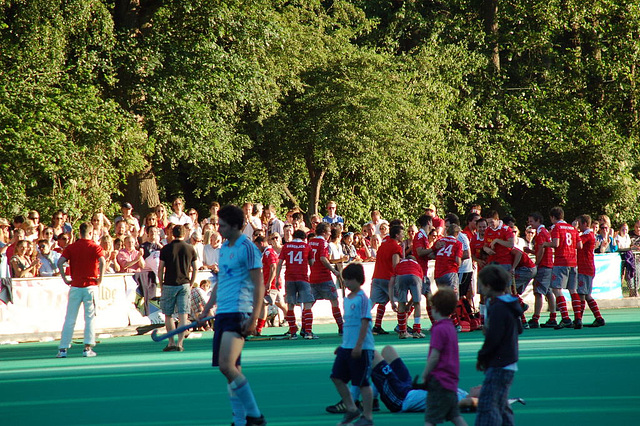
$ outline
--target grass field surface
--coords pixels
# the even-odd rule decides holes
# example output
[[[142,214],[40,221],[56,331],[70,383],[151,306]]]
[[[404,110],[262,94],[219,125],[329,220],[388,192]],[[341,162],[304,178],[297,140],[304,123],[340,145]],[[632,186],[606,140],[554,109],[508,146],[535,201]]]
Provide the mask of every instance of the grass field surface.
[[[230,425],[231,419],[225,380],[221,374],[210,366],[212,332],[185,342],[185,352],[162,352],[165,342],[155,343],[148,335],[105,339],[95,348],[98,358],[82,358],[82,344],[74,344],[67,359],[55,359],[58,342],[32,343],[0,347],[0,424],[9,425]],[[557,425],[640,425],[640,309],[620,309],[603,311],[606,327],[558,330],[548,329],[525,330],[520,339],[520,360],[510,396],[525,398],[527,406],[514,405],[516,424],[524,426]],[[317,340],[283,340],[247,342],[243,355],[243,367],[258,401],[270,425],[335,425],[342,416],[325,413],[324,407],[340,400],[329,378],[335,348],[340,342],[335,325],[317,325],[314,330],[321,338]],[[459,334],[461,370],[460,386],[466,389],[482,382],[483,374],[475,370],[476,354],[484,339],[481,332]],[[424,367],[430,339],[399,340],[393,332],[390,336],[376,336],[377,349],[393,344],[415,376]],[[374,415],[375,425],[423,425],[423,413],[391,413],[384,407]],[[264,334],[282,334],[285,328],[266,328]],[[466,421],[473,425],[475,414],[463,414]],[[384,327],[390,330],[396,325],[386,320]],[[593,320],[587,311],[585,324]]]

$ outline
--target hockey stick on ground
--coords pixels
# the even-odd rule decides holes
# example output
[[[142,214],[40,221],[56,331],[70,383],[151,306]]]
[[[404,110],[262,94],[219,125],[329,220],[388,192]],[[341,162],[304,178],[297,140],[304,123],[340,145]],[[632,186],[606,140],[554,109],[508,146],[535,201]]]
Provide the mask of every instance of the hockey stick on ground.
[[[263,341],[282,340],[289,340],[291,336],[287,335],[262,335],[258,336],[248,336],[245,341]]]
[[[202,319],[201,321],[195,321],[191,323],[181,327],[179,327],[170,332],[160,335],[158,333],[157,329],[152,331],[151,336],[152,340],[157,342],[168,338],[176,335],[192,328],[194,328],[203,323],[210,320],[215,318],[211,316]]]

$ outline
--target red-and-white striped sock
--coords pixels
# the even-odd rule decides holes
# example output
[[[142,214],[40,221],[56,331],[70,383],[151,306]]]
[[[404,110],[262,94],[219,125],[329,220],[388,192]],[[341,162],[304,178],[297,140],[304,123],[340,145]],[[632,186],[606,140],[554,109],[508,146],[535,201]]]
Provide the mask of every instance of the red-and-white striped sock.
[[[577,320],[581,320],[582,318],[582,302],[580,298],[580,295],[576,293],[572,293],[574,294],[571,294],[572,304],[572,308],[574,312],[574,319]]]
[[[557,312],[552,312],[554,313],[550,313],[549,320],[556,320],[557,318]]]
[[[431,305],[427,305],[427,307],[426,308],[428,317],[432,325],[435,321],[434,320],[432,312],[432,308]]]
[[[381,327],[386,308],[386,304],[378,304],[376,317],[375,322],[375,327]]]
[[[339,307],[335,306],[337,307],[332,307],[332,313],[338,327],[340,333],[341,331],[342,333],[343,325],[343,320],[341,312]]]
[[[399,331],[401,333],[406,333],[407,331],[407,313],[405,312],[399,312],[398,311],[397,316]]]
[[[532,316],[532,320],[537,321],[535,322],[539,322],[540,316],[539,314],[535,314]]]
[[[527,322],[525,314],[523,313],[521,316],[521,321],[523,324]]]
[[[587,302],[589,306],[589,307],[593,314],[596,319],[602,319],[602,315],[601,314],[597,303],[595,299],[591,299]]]
[[[293,309],[291,309],[287,311],[286,316],[286,321],[288,322],[289,326],[289,334],[293,334],[297,333],[298,329],[296,322],[295,314]]]
[[[261,332],[265,325],[266,321],[265,319],[260,318],[257,320],[256,331],[257,333],[261,333]]]
[[[308,334],[312,333],[313,317],[313,313],[311,309],[303,309],[303,327],[306,333]]]
[[[570,318],[568,314],[568,310],[567,303],[565,297],[561,295],[556,297],[557,307],[561,314],[562,320],[570,320]]]
[[[409,304],[409,309],[407,313],[407,318],[411,317],[412,313],[413,315],[414,310],[414,306],[412,303],[410,306]]]
[[[420,333],[421,331],[421,323],[414,323],[413,325],[413,329],[414,333]]]

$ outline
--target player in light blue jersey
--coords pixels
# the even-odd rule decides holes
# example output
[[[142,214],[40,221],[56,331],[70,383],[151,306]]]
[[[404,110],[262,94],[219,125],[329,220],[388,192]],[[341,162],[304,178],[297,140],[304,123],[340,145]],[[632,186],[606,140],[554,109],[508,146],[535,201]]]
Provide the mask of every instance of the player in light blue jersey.
[[[203,311],[201,319],[210,315],[213,305],[217,303],[217,308],[214,326],[213,355],[213,367],[217,366],[228,381],[228,388],[235,426],[266,425],[266,421],[259,409],[247,379],[240,369],[241,354],[244,344],[245,336],[252,334],[255,330],[257,320],[261,313],[264,294],[261,254],[253,243],[241,231],[244,221],[244,212],[236,206],[225,206],[218,213],[220,234],[226,240],[220,249],[219,262],[218,284],[212,292],[211,297]]]

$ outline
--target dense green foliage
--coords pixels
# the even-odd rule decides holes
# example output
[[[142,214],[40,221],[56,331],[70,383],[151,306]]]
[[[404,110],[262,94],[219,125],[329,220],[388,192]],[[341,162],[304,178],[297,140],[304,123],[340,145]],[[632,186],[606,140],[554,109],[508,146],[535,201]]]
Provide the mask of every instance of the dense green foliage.
[[[76,219],[100,208],[114,210],[114,200],[129,199],[143,211],[145,207],[125,193],[125,181],[150,168],[157,181],[160,200],[179,195],[204,212],[209,200],[240,203],[247,200],[299,206],[310,214],[334,198],[342,215],[362,223],[372,208],[380,209],[385,217],[413,218],[431,201],[442,209],[462,213],[472,201],[513,214],[521,221],[530,210],[546,211],[555,204],[564,205],[569,215],[608,213],[615,221],[634,220],[640,213],[637,65],[640,59],[640,6],[632,0],[585,2],[576,0],[513,2],[500,1],[278,0],[145,0],[135,9],[129,1],[0,0],[0,216],[9,216],[34,207],[50,214],[57,207],[68,209]]]

